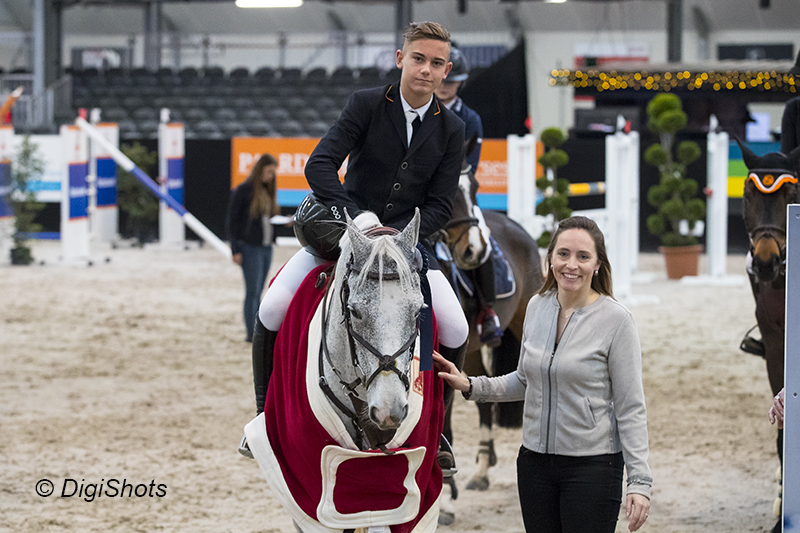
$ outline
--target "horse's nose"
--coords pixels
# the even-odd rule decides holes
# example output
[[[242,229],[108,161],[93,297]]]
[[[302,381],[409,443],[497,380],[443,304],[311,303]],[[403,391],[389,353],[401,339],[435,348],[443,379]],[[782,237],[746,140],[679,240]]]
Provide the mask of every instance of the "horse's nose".
[[[760,281],[767,282],[774,281],[778,276],[780,269],[780,260],[778,256],[772,255],[766,261],[757,256],[754,257],[752,266],[753,270]]]
[[[408,405],[406,402],[403,406],[394,405],[389,409],[383,409],[376,406],[371,407],[370,412],[370,418],[380,430],[386,430],[397,429],[405,419],[408,413]]]

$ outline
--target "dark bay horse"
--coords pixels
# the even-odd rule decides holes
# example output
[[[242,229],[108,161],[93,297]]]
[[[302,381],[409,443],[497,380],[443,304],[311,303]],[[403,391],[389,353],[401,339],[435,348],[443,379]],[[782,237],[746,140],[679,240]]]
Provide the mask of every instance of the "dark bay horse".
[[[480,310],[477,300],[448,273],[451,263],[463,270],[470,270],[478,267],[487,245],[478,227],[479,223],[473,208],[477,203],[478,183],[471,169],[466,165],[461,174],[459,188],[453,203],[453,214],[441,235],[440,246],[445,245],[452,261],[440,261],[443,273],[449,277],[461,302],[470,327],[464,370],[468,375],[500,375],[516,369],[520,351],[520,343],[527,304],[543,283],[538,247],[534,239],[518,224],[500,212],[485,210],[483,214],[493,240],[498,244],[510,266],[516,282],[516,290],[510,296],[498,299],[494,306],[504,332],[501,346],[493,350],[481,345],[477,327],[477,321]],[[488,469],[496,463],[492,434],[493,416],[493,404],[478,403],[480,422],[480,446],[477,459],[479,468],[467,485],[467,489],[485,490],[489,487]],[[502,410],[499,419],[502,425],[519,427],[521,423],[521,407],[518,403],[506,412],[516,413],[503,417]],[[440,517],[440,524],[450,524],[454,516],[444,501]],[[450,407],[445,418],[445,435],[450,438]],[[455,483],[450,477],[451,498],[455,499],[457,495]],[[498,408],[508,407],[510,404],[498,404]],[[503,424],[503,418],[513,420]],[[486,363],[493,358],[495,363]]]
[[[748,169],[743,198],[743,212],[745,227],[749,237],[752,263],[747,269],[756,306],[756,319],[762,337],[763,351],[769,381],[773,396],[784,387],[785,288],[786,230],[787,205],[800,202],[800,187],[798,183],[798,162],[800,158],[800,147],[788,154],[774,153],[758,156],[743,143],[739,142],[744,161]],[[777,439],[778,455],[782,462],[783,431],[779,430]],[[773,531],[781,531],[780,520]],[[778,510],[781,499],[775,502]]]

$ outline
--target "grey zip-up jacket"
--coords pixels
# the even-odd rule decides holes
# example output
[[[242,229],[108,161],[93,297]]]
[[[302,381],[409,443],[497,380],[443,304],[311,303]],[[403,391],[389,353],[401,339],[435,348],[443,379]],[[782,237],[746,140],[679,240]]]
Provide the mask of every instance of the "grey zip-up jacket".
[[[636,326],[630,313],[621,303],[602,295],[590,305],[574,311],[556,348],[557,317],[560,307],[554,290],[542,296],[536,295],[529,302],[526,313],[519,366],[516,371],[502,376],[473,378],[473,391],[470,399],[478,401],[524,401],[523,446],[535,452],[571,456],[590,456],[622,452],[627,472],[628,493],[640,494],[649,498],[652,479],[647,461],[649,452],[645,401],[642,382],[641,350]]]

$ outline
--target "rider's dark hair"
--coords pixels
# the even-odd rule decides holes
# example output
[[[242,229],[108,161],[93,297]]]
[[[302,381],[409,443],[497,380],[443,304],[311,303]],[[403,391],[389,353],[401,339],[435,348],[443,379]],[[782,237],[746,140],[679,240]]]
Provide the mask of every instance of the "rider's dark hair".
[[[543,295],[551,290],[557,289],[557,282],[552,269],[552,255],[559,237],[564,232],[571,229],[580,229],[586,231],[593,240],[599,264],[598,275],[592,276],[591,287],[596,292],[613,298],[613,293],[611,269],[606,250],[603,234],[595,222],[587,217],[579,216],[574,216],[560,221],[556,230],[551,239],[547,250],[546,261],[546,279],[538,294]]]

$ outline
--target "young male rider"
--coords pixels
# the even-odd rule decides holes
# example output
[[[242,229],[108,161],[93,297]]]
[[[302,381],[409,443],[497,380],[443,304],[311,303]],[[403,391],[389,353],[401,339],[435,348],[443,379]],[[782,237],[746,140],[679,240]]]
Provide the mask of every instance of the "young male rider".
[[[502,334],[499,319],[493,308],[496,298],[494,265],[491,258],[492,244],[490,240],[491,233],[479,207],[474,205],[474,216],[479,220],[479,227],[487,246],[480,266],[474,270],[470,271],[472,280],[477,290],[476,293],[481,311],[478,320],[478,331],[481,341],[491,347],[499,346]],[[459,49],[452,47],[450,58],[453,66],[447,77],[435,92],[440,101],[465,122],[465,138],[467,142],[475,136],[478,144],[466,158],[473,171],[477,171],[483,139],[482,121],[478,113],[468,107],[458,95],[459,89],[469,76],[468,62]]]
[[[451,69],[449,34],[439,23],[411,23],[406,30],[403,49],[396,52],[396,62],[401,71],[400,83],[355,92],[335,123],[317,145],[305,167],[306,178],[315,195],[334,215],[343,220],[345,209],[361,230],[383,225],[403,229],[412,218],[417,207],[420,211],[420,241],[427,247],[430,264],[427,276],[431,287],[433,308],[437,319],[440,353],[461,367],[468,333],[468,324],[456,297],[438,266],[426,237],[438,231],[450,219],[453,198],[457,189],[464,148],[464,124],[434,96],[434,92]],[[257,412],[263,411],[276,337],[293,295],[309,271],[326,261],[303,248],[289,260],[264,296],[260,307],[253,340],[253,365]],[[349,155],[344,185],[339,181],[338,170]]]

